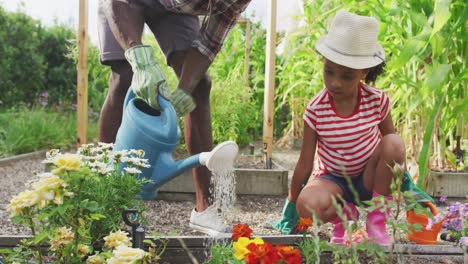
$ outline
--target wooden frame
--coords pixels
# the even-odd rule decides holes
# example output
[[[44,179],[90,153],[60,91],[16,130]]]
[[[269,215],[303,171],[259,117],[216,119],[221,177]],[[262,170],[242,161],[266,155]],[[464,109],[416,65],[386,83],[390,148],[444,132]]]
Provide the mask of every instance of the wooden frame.
[[[208,259],[209,246],[216,242],[222,242],[229,243],[233,240],[228,236],[215,238],[206,236],[163,236],[158,239],[167,241],[167,246],[160,260],[165,263],[197,263],[196,260],[200,263]],[[455,263],[461,263],[464,258],[464,253],[462,248],[451,245],[426,245],[404,244],[395,244],[393,251],[398,254],[406,260],[406,262],[411,263],[415,260],[420,260],[429,261],[452,261]],[[303,235],[282,235],[278,236],[272,235],[260,236],[263,240],[275,245],[276,244],[288,245],[296,247],[303,239]],[[8,236],[0,235],[0,248],[12,248],[19,243],[21,239],[28,238],[28,236]],[[325,251],[320,254],[321,263],[333,263],[333,252],[329,251]],[[146,237],[152,240],[159,246],[161,242],[152,238],[154,237]],[[46,254],[47,246],[43,245],[40,250]],[[384,247],[386,254],[390,253],[390,247]],[[306,238],[310,238],[309,234]]]
[[[79,15],[78,44],[78,55],[77,78],[77,143],[79,147],[82,144],[87,144],[88,112],[88,89],[87,66],[87,35],[88,13],[88,0],[80,0],[79,5]]]

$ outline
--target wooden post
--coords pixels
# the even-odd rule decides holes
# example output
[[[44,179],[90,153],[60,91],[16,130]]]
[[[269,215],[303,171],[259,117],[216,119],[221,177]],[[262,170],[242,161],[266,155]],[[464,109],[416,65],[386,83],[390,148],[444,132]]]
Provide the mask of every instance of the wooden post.
[[[79,5],[79,14],[78,43],[78,56],[77,79],[77,144],[79,145],[87,143],[88,111],[88,94],[87,87],[88,83],[87,74],[87,39],[88,7],[88,0],[80,0]]]
[[[249,58],[250,54],[250,50],[251,30],[251,25],[250,20],[246,20],[245,39],[245,52],[244,71],[244,77],[246,86],[246,90],[249,91],[250,89],[250,60]]]
[[[276,56],[275,52],[276,44],[276,18],[277,0],[270,0],[268,8],[268,20],[266,42],[266,65],[264,99],[264,110],[263,133],[263,159],[266,169],[272,169],[272,163],[271,159],[272,153],[273,131],[274,111],[274,101],[275,79],[275,62]]]

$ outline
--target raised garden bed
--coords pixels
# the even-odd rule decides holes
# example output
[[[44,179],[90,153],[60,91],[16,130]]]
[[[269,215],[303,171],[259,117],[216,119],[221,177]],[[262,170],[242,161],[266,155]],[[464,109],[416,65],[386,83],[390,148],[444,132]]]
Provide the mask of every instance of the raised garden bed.
[[[171,236],[161,238],[167,240],[167,247],[162,256],[161,263],[193,263],[191,258],[193,257],[201,263],[207,259],[209,255],[209,248],[217,241],[210,237],[202,236]],[[461,248],[450,245],[426,245],[404,244],[396,244],[394,250],[394,254],[401,256],[406,263],[464,263],[464,254]],[[284,235],[280,236],[262,236],[262,239],[273,244],[278,244],[295,246],[303,239],[302,235]],[[25,236],[0,236],[0,248],[13,248]],[[333,253],[329,251],[321,253],[321,263],[333,263]],[[226,237],[218,241],[223,241],[230,244],[230,238]],[[390,250],[388,246],[385,251],[389,254]]]
[[[427,187],[426,189],[429,195],[437,197],[445,196],[450,197],[460,197],[465,198],[468,194],[468,172],[453,172],[435,171],[431,171],[428,180]]]

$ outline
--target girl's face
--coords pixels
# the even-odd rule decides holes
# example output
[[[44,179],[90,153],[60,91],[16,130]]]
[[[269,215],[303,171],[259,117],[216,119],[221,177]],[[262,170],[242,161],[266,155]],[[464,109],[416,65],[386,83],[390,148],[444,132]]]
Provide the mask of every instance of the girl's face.
[[[365,78],[368,72],[368,69],[354,69],[343,66],[335,63],[325,58],[323,74],[325,85],[328,91],[333,97],[335,99],[342,99],[353,98],[356,94],[358,87],[359,82]]]

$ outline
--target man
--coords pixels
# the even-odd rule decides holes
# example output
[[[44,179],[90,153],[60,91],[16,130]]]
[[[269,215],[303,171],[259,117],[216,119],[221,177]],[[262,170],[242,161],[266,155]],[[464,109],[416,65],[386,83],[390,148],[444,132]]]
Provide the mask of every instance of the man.
[[[111,67],[110,84],[109,92],[102,109],[99,124],[99,140],[103,142],[114,142],[121,121],[123,104],[127,89],[131,86],[136,95],[142,98],[155,109],[159,108],[157,100],[158,94],[170,100],[179,116],[184,116],[185,128],[184,134],[189,155],[212,150],[212,137],[210,107],[209,99],[211,84],[207,71],[220,49],[228,33],[236,23],[240,15],[251,0],[99,0],[99,27],[101,62]],[[214,206],[210,206],[210,171],[204,167],[193,169],[193,175],[196,194],[196,208],[191,212],[190,227],[211,235],[216,235],[229,231]],[[143,45],[141,41],[144,23],[150,28],[166,58],[167,64],[173,68],[179,80],[178,88],[170,94],[165,79],[155,58],[154,51],[148,46]],[[201,26],[198,18],[201,14],[205,17]]]

